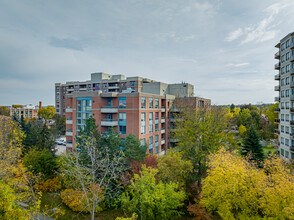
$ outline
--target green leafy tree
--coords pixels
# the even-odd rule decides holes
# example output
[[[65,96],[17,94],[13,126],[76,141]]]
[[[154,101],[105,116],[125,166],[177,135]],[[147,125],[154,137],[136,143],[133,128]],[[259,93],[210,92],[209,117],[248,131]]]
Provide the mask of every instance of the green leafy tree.
[[[29,171],[31,171],[36,174],[41,173],[43,178],[46,179],[53,177],[56,173],[57,169],[57,164],[56,157],[53,156],[52,153],[45,149],[40,151],[33,149],[27,153],[24,157],[23,160],[23,164],[27,167]]]
[[[222,108],[202,109],[195,111],[195,109],[184,109],[178,116],[180,120],[177,120],[176,124],[176,128],[171,135],[178,140],[178,148],[183,154],[185,159],[192,161],[194,172],[190,176],[192,182],[198,181],[198,186],[202,185],[201,184],[201,177],[205,174],[207,167],[207,158],[210,152],[217,152],[222,146],[226,146],[229,148],[234,148],[236,145],[235,138],[234,134],[230,133],[230,129],[231,123],[225,118],[226,112]]]
[[[54,118],[53,118],[55,121],[54,129],[57,130],[58,134],[61,135],[65,135],[66,125],[66,117],[64,116],[58,115],[60,114],[55,114]]]
[[[264,159],[263,149],[260,143],[260,139],[257,132],[253,126],[249,127],[246,133],[246,137],[244,141],[244,143],[242,147],[242,155],[246,155],[244,156],[250,155],[252,160],[261,161]]]
[[[278,113],[276,112],[275,111],[276,108],[279,108],[279,103],[276,103],[270,106],[270,107],[266,112],[266,116],[271,123],[272,124],[274,124],[276,118],[278,118]]]
[[[135,174],[132,180],[127,192],[123,193],[121,200],[123,209],[131,213],[136,213],[139,217],[139,219],[174,219],[182,214],[179,208],[183,207],[186,196],[184,192],[177,190],[179,184],[175,183],[164,183],[160,180],[157,184],[155,177],[158,172],[158,169],[146,168],[144,165],[142,168],[141,175]]]
[[[10,112],[8,108],[5,106],[0,106],[0,115],[9,116],[10,116]]]
[[[124,148],[124,152],[127,158],[128,158],[131,160],[143,161],[146,154],[147,147],[145,146],[141,146],[140,140],[133,134],[131,134],[126,137],[125,142]]]
[[[159,171],[158,176],[159,180],[162,180],[162,182],[167,183],[171,182],[179,184],[179,188],[183,188],[185,185],[189,175],[192,173],[193,166],[191,161],[183,159],[183,155],[181,152],[173,151],[168,151],[167,154],[162,157],[159,158],[158,161],[157,167]]]

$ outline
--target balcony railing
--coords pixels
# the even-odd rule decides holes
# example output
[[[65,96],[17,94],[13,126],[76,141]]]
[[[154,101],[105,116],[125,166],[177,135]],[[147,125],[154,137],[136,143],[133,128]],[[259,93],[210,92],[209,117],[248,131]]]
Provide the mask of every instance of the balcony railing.
[[[274,87],[275,91],[280,91],[280,86],[279,85]]]
[[[165,133],[165,129],[161,129],[161,134],[164,134]]]
[[[101,119],[101,126],[118,126],[118,123],[117,119]]]
[[[280,63],[276,63],[278,64],[275,64],[274,68],[277,70],[281,69],[280,68]]]
[[[165,144],[165,140],[163,138],[161,141],[161,145]]]
[[[280,80],[280,74],[276,74],[275,76],[275,80]]]
[[[102,106],[101,109],[101,113],[118,113],[118,107],[114,106]]]
[[[280,112],[280,108],[275,108],[274,112],[275,111],[276,112]]]
[[[161,119],[161,123],[165,123],[165,118],[163,116]]]
[[[279,50],[276,54],[275,52],[275,59],[279,59],[280,57],[280,53]]]
[[[294,121],[290,121],[290,125],[294,125]]]
[[[275,97],[275,102],[279,102],[280,100],[280,98],[279,97]]]
[[[280,130],[279,129],[275,129],[275,134],[280,134]]]
[[[66,120],[66,124],[73,124],[73,121],[71,120]]]
[[[274,122],[276,123],[280,123],[280,119],[278,118],[276,118]]]
[[[161,112],[165,112],[165,108],[161,108]]]

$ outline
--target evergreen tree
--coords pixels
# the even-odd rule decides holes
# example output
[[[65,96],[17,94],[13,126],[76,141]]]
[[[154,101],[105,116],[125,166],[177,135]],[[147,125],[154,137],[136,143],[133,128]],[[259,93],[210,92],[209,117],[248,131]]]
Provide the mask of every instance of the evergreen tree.
[[[134,160],[143,161],[145,156],[146,156],[146,152],[147,148],[146,146],[141,146],[140,140],[133,134],[131,134],[127,136],[125,140],[124,152],[127,158]]]
[[[260,143],[260,139],[257,132],[253,126],[250,126],[247,131],[247,137],[245,138],[244,143],[242,149],[242,155],[247,155],[251,153],[251,159],[258,161],[262,161],[264,158],[263,149]]]

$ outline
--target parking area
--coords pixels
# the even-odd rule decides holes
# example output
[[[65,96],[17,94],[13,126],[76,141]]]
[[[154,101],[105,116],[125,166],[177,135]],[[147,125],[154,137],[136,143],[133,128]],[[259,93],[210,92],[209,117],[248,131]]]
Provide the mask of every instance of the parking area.
[[[55,147],[56,151],[56,155],[60,155],[65,152],[66,152],[66,140],[65,136],[62,136],[56,140],[56,144]]]

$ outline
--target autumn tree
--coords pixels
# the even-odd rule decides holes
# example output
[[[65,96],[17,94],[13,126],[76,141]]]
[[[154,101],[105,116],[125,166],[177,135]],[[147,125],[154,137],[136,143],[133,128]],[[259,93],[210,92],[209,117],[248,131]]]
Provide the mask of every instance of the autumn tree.
[[[183,155],[181,152],[173,151],[168,151],[167,154],[162,157],[159,158],[158,161],[157,167],[159,171],[158,173],[158,177],[162,182],[167,183],[171,182],[179,184],[179,188],[184,188],[189,175],[192,173],[193,166],[191,161],[183,159]]]
[[[199,186],[201,178],[205,173],[206,169],[207,158],[210,152],[217,152],[221,146],[234,147],[236,143],[234,138],[234,134],[230,133],[230,122],[229,124],[225,117],[226,112],[222,108],[202,109],[196,110],[198,111],[183,108],[182,112],[180,113],[178,117],[181,120],[177,120],[176,124],[176,128],[172,134],[174,138],[178,140],[178,148],[183,154],[184,158],[191,161],[193,165],[194,172],[190,176],[193,181],[197,181]]]
[[[0,106],[0,115],[9,116],[10,116],[10,112],[8,108],[5,106]]]
[[[201,204],[205,206],[207,210],[218,215],[223,219],[292,219],[294,215],[294,197],[288,195],[294,194],[294,177],[287,164],[283,160],[272,155],[265,160],[263,168],[259,168],[254,164],[239,155],[238,152],[231,152],[221,149],[220,151],[209,156],[209,168],[207,177],[203,180],[202,197]]]
[[[141,172],[141,175],[135,174],[134,178],[131,180],[131,184],[128,188],[127,192],[123,193],[121,200],[123,209],[131,213],[136,213],[140,219],[175,219],[173,218],[178,217],[183,213],[179,209],[184,205],[184,201],[186,197],[185,192],[177,190],[178,186],[178,183],[164,183],[160,180],[157,184],[155,177],[158,172],[158,169],[147,168],[144,165]]]
[[[44,119],[45,121],[45,126],[47,121],[47,120],[52,119],[54,118],[55,114],[55,108],[51,106],[46,106],[48,107],[43,107],[38,110],[38,116]]]

